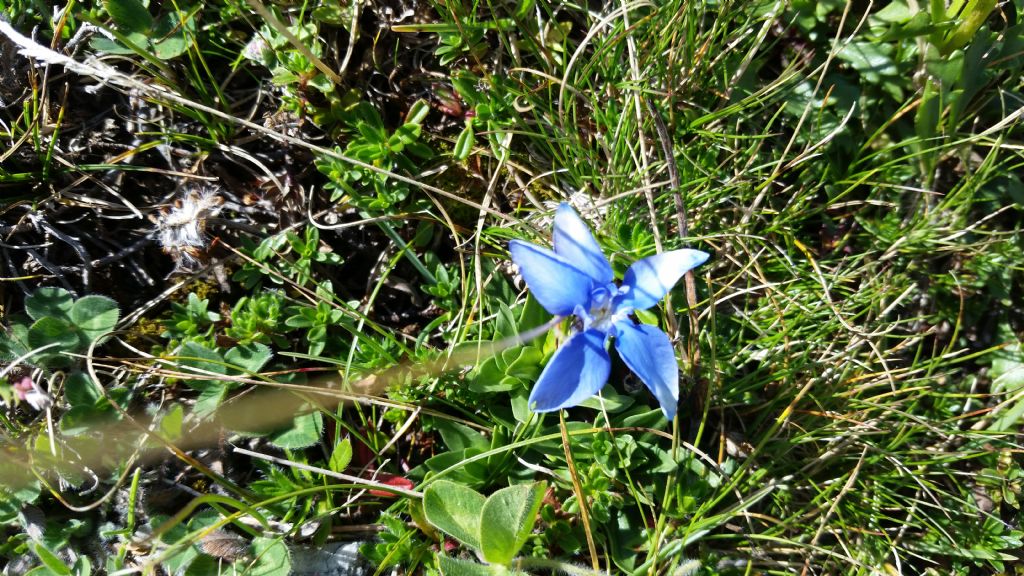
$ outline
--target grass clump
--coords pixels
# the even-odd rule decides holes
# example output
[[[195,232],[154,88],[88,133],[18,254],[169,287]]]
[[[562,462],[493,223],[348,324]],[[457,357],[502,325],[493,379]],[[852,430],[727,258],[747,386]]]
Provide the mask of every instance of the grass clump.
[[[928,7],[897,1],[879,7],[823,2],[559,4],[281,4],[217,2],[191,6],[114,0],[93,6],[68,5],[55,16],[32,3],[5,3],[1,127],[9,144],[2,163],[3,303],[1,554],[17,573],[288,573],[352,540],[372,573],[721,574],[978,574],[1020,570],[1022,333],[1020,129],[1021,27],[1011,6],[979,1]],[[617,356],[602,394],[557,415],[530,412],[528,393],[573,329],[573,320],[553,323],[508,261],[512,238],[547,245],[554,209],[567,200],[586,222],[619,279],[637,259],[688,246],[713,254],[660,305],[635,316],[671,336],[681,375],[679,415],[673,422]]]

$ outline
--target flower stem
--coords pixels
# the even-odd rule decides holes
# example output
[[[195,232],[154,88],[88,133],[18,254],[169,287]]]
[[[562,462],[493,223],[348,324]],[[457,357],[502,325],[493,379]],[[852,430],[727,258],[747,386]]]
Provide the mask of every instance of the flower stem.
[[[588,506],[578,476],[571,453],[569,439],[564,416],[564,411],[559,410],[560,426],[564,450],[568,467],[574,490],[580,510],[582,523],[584,528],[593,567],[594,571],[599,572],[600,568],[596,547],[590,524]]]

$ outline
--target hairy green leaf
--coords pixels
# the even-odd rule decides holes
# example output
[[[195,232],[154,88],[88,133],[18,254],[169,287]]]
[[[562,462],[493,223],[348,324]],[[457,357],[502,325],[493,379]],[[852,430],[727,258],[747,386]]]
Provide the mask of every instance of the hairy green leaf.
[[[103,5],[110,16],[118,26],[125,32],[145,33],[152,28],[154,20],[144,5],[138,0],[103,0]]]
[[[487,498],[482,510],[480,524],[481,531],[480,536],[483,556],[488,562],[505,565],[509,564],[525,543],[532,530],[546,490],[545,482],[528,485],[516,485],[499,490]]]
[[[48,316],[70,321],[70,312],[74,302],[70,293],[63,288],[49,287],[44,287],[37,290],[25,299],[25,312],[34,320],[39,320]]]
[[[426,518],[432,525],[466,545],[476,550],[481,549],[480,536],[481,512],[486,501],[485,497],[474,490],[463,485],[445,480],[439,480],[429,485],[424,494],[423,504]]]
[[[115,301],[105,296],[90,295],[79,299],[75,302],[70,311],[71,321],[80,329],[86,340],[86,346],[114,329],[119,317],[119,310]]]

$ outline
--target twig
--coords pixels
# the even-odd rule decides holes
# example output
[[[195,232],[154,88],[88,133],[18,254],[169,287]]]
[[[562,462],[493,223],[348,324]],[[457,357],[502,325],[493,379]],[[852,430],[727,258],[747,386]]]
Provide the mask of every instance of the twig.
[[[651,99],[647,98],[646,103],[650,113],[654,120],[669,176],[676,212],[677,223],[679,236],[684,242],[689,235],[685,201],[682,195],[682,186],[674,153],[670,134],[659,111],[655,107]],[[691,363],[695,365],[699,357],[699,350],[696,346],[693,337],[698,333],[697,303],[695,281],[693,271],[689,270],[684,275],[684,285],[687,302],[691,336],[688,353]]]
[[[367,479],[336,472],[326,469],[308,465],[260,453],[237,447],[233,447],[234,452],[303,470],[317,473],[349,482],[368,486],[374,489],[391,492],[422,500],[423,494],[417,491],[401,488]]]
[[[53,275],[69,293],[76,297],[79,295],[63,276],[63,272],[60,267],[52,263],[34,249],[26,249],[26,252],[41,266]]]
[[[91,263],[91,267],[101,267],[122,259],[140,250],[153,242],[154,232],[150,232],[142,238],[132,244],[102,258],[95,260]]]
[[[568,433],[565,422],[564,411],[559,410],[560,428],[563,447],[571,480],[580,510],[581,519],[587,541],[592,564],[594,571],[600,572],[600,566],[595,543],[590,524],[588,504],[577,473],[571,451]]]
[[[51,224],[43,217],[30,212],[28,216],[30,221],[38,226],[58,239],[69,245],[76,253],[82,261],[81,274],[83,287],[87,292],[91,283],[91,272],[92,268],[90,255],[83,245],[75,238],[59,230]]]

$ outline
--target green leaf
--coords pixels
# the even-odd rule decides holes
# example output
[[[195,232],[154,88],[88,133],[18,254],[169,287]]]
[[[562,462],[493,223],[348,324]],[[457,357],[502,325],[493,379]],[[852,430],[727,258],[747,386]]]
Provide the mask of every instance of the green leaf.
[[[100,53],[114,55],[127,55],[136,54],[135,50],[122,45],[115,41],[98,35],[90,40],[90,45],[93,50]]]
[[[292,569],[288,548],[281,539],[262,537],[253,538],[251,546],[251,555],[254,559],[253,564],[244,572],[249,576],[288,576]]]
[[[392,152],[399,153],[403,151],[406,146],[416,141],[420,137],[421,127],[417,124],[404,124],[395,130],[394,134],[388,139],[388,145]]]
[[[981,25],[985,23],[989,15],[996,6],[997,0],[969,0],[960,16],[959,23],[955,31],[951,34],[942,47],[945,52],[960,48],[968,44],[974,37]]]
[[[405,120],[405,124],[412,124],[419,125],[426,117],[430,110],[429,103],[423,99],[419,99],[411,106]]]
[[[44,546],[33,542],[30,546],[32,550],[44,565],[50,570],[56,574],[63,576],[71,576],[71,569],[52,552]]]
[[[180,438],[182,434],[183,414],[183,408],[181,404],[175,404],[161,419],[159,429],[162,435],[172,441]]]
[[[528,401],[528,394],[526,390],[521,390],[516,393],[511,395],[510,402],[512,409],[514,418],[519,422],[525,424],[534,418],[534,414],[529,410]]]
[[[257,343],[234,346],[224,354],[224,358],[225,362],[241,369],[242,371],[250,373],[256,373],[272,358],[273,354],[269,347],[263,344]]]
[[[932,89],[941,93],[940,89],[943,85],[948,89],[954,87],[964,78],[965,72],[965,52],[959,51],[952,54],[927,58],[925,62],[925,70],[939,81],[940,86]]]
[[[138,0],[104,0],[103,4],[106,10],[118,27],[127,32],[136,32],[143,33],[149,31],[153,24],[153,18],[143,4]]]
[[[885,23],[900,23],[908,21],[913,15],[907,3],[903,0],[897,0],[890,3],[880,10],[873,14],[873,18]],[[922,11],[917,14],[928,14]]]
[[[40,565],[25,572],[23,576],[58,576],[57,573],[51,570],[44,565]]]
[[[489,566],[466,560],[452,558],[438,554],[437,557],[439,570],[442,576],[503,576],[509,574],[508,570],[501,566]]]
[[[79,556],[78,559],[73,566],[73,573],[77,576],[90,576],[92,569],[90,559],[86,556]]]
[[[508,565],[524,545],[532,530],[546,490],[546,484],[542,482],[529,485],[519,485],[507,487],[492,494],[483,505],[480,522],[480,539],[482,547],[481,551],[485,560],[492,563]]]
[[[522,20],[528,18],[531,14],[536,0],[520,0],[517,4],[515,15],[516,18]]]
[[[173,35],[154,45],[154,55],[161,60],[167,60],[179,56],[188,50],[189,44],[189,40],[181,36]]]
[[[95,429],[96,425],[105,420],[110,415],[109,406],[102,408],[98,408],[94,406],[73,406],[63,414],[60,420],[59,425],[61,432],[66,436],[79,436]]]
[[[930,15],[925,11],[917,13],[912,17],[904,21],[892,24],[887,32],[880,37],[879,41],[886,42],[890,42],[927,35],[934,33],[937,27],[933,23]],[[889,6],[896,6],[895,2]],[[877,16],[882,16],[880,12]]]
[[[339,2],[334,4],[325,4],[314,8],[311,14],[311,19],[318,22],[343,27],[347,30],[352,26],[352,14],[354,10],[350,4],[346,2]]]
[[[228,387],[221,382],[207,382],[197,399],[193,409],[194,414],[200,418],[203,418],[214,413],[223,401],[228,391]],[[190,383],[195,383],[195,381],[190,381]]]
[[[157,58],[164,60],[176,57],[188,50],[195,30],[195,24],[191,13],[185,15],[184,21],[181,20],[182,15],[178,11],[168,13],[159,19],[152,34],[152,38],[155,43],[154,52]]]
[[[73,327],[65,321],[52,316],[42,318],[33,324],[28,330],[28,344],[32,349],[55,343],[60,345],[55,349],[50,349],[46,354],[53,354],[61,350],[69,351],[77,349],[79,338]]]
[[[62,288],[44,287],[37,290],[31,295],[25,299],[25,311],[34,320],[39,320],[48,316],[70,321],[70,314],[73,304],[73,299],[69,292]]]
[[[844,45],[837,55],[841,59],[846,61],[872,83],[878,83],[882,76],[897,76],[899,72],[892,58],[893,46],[888,44],[881,44],[865,41],[855,41]]]
[[[618,393],[613,386],[605,386],[601,391],[601,397],[596,396],[589,398],[579,405],[600,410],[602,409],[606,410],[610,413],[618,413],[632,406],[635,402],[634,397]]]
[[[207,576],[211,574],[217,574],[218,570],[219,560],[211,556],[203,554],[197,557],[189,563],[187,569],[182,573],[182,576]]]
[[[544,357],[543,351],[533,346],[525,346],[520,349],[518,356],[515,359],[510,361],[506,370],[507,375],[520,379],[533,381],[537,379],[541,372],[541,367]]]
[[[488,140],[493,154],[498,161],[503,161],[507,160],[510,150],[505,141],[506,135],[508,131],[504,130],[501,125],[496,122],[488,121],[486,124],[488,133]]]
[[[550,320],[550,316],[547,312],[536,300],[531,294],[523,305],[518,320],[518,331],[524,332],[542,325]]]
[[[329,468],[335,472],[344,472],[348,466],[352,458],[353,452],[350,439],[347,437],[336,445],[329,461]]]
[[[480,536],[481,512],[486,501],[485,497],[474,490],[463,485],[445,480],[439,480],[429,485],[424,494],[423,503],[425,516],[430,524],[475,550],[480,550]]]
[[[452,77],[452,86],[464,100],[468,103],[470,107],[477,107],[487,98],[477,88],[480,79],[476,76],[468,72],[461,72]]]
[[[483,485],[488,475],[486,462],[479,460],[466,464],[462,464],[468,459],[486,451],[480,448],[470,448],[465,450],[445,452],[432,457],[425,461],[423,465],[429,470],[436,472],[447,470],[454,466],[459,466],[447,473],[447,477],[458,481],[464,484]]]
[[[937,86],[935,81],[929,78],[926,82],[924,87],[920,105],[915,115],[915,127],[917,135],[923,141],[932,138],[937,132],[941,115],[942,99],[941,89]]]
[[[518,329],[515,316],[507,304],[499,300],[497,303],[497,308],[496,313],[497,317],[494,322],[496,334],[500,337],[510,337],[518,334]]]
[[[455,143],[452,154],[455,159],[461,161],[465,160],[471,152],[475,144],[475,134],[472,121],[467,120],[466,125],[459,135]]]
[[[28,353],[29,349],[28,344],[28,328],[25,324],[14,322],[10,326],[6,331],[0,325],[0,359],[9,361]]]
[[[297,449],[309,447],[319,441],[323,428],[323,418],[319,411],[309,413],[296,416],[293,420],[291,427],[285,430],[274,433],[269,438],[274,445],[286,449]]]
[[[287,312],[292,315],[285,319],[285,325],[292,328],[304,328],[313,326],[316,321],[316,309],[306,306],[295,306],[288,308]]]
[[[64,387],[65,398],[71,407],[80,406],[94,407],[103,396],[102,390],[89,376],[82,372],[75,372],[68,377]]]
[[[108,333],[114,329],[119,318],[119,310],[115,301],[104,296],[94,295],[88,295],[76,301],[70,311],[70,319],[81,331],[86,338],[85,346],[91,343],[95,340]]]
[[[452,451],[460,451],[469,448],[476,448],[484,450],[488,450],[490,445],[486,438],[476,430],[460,423],[442,418],[438,418],[434,420],[434,425],[440,433],[447,448]]]
[[[162,566],[169,574],[185,574],[189,566],[199,558],[200,554],[197,547],[193,546],[189,546],[180,552],[171,555],[162,562]],[[177,526],[179,532],[183,532],[183,526]],[[159,526],[157,522],[154,527]],[[170,533],[174,534],[174,529]],[[163,521],[168,518],[162,518]]]
[[[993,379],[992,386],[992,393],[1000,395],[1004,398],[1013,398],[1024,386],[1024,345],[1017,339],[1009,325],[1004,324],[999,327],[999,335],[1012,343],[994,353],[990,373]],[[997,431],[1011,431],[1016,429],[1024,415],[1024,398],[1020,398],[997,413],[996,417],[990,425],[988,430]]]
[[[197,342],[189,341],[184,344],[178,354],[180,364],[190,367],[196,368],[200,370],[217,374],[227,374],[227,369],[224,359],[215,351],[208,348]],[[190,386],[197,389],[203,388],[206,381],[200,381],[189,379],[185,382]]]

